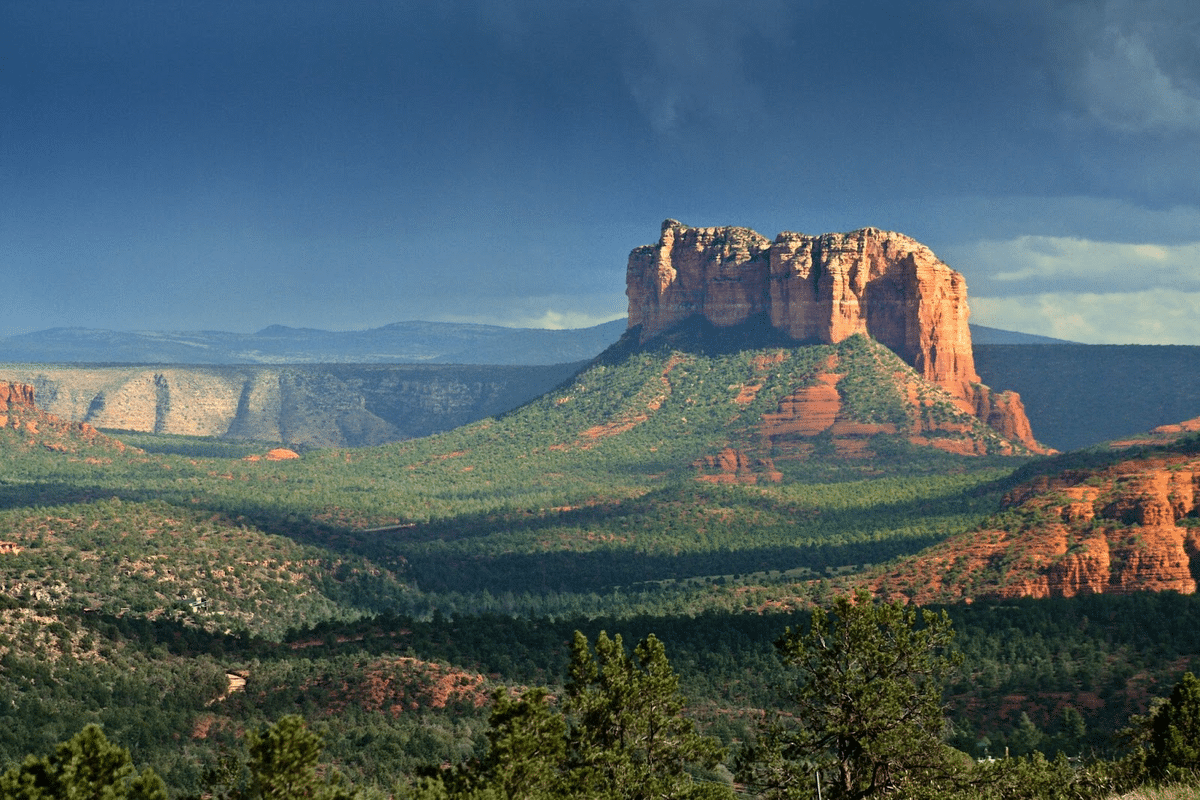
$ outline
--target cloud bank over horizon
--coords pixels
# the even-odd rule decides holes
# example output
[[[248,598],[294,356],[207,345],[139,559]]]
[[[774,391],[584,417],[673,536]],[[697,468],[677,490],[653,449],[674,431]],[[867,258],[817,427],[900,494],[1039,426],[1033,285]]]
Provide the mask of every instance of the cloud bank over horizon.
[[[1019,0],[1005,4],[960,0],[901,5],[874,0],[623,0],[587,5],[531,0],[191,3],[133,0],[94,4],[0,0],[0,175],[0,267],[9,278],[0,336],[68,325],[125,330],[258,330],[270,324],[354,331],[406,319],[581,328],[624,315],[624,268],[629,250],[656,239],[660,220],[818,233],[874,226],[913,235],[967,277],[975,323],[1083,341],[1200,344],[1200,7],[1190,0]]]

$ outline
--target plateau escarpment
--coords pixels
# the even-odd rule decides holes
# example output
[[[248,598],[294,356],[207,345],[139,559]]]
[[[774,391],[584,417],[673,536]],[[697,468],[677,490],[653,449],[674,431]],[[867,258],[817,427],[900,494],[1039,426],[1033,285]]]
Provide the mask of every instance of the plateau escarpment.
[[[105,366],[0,364],[0,379],[20,382],[35,388],[41,408],[59,417],[99,428],[269,441],[312,446],[365,446],[423,436],[509,410],[552,388],[575,372],[576,365],[512,367],[429,365],[299,365],[284,367],[236,366]]]
[[[873,228],[814,236],[785,232],[772,241],[744,227],[692,228],[674,220],[664,221],[659,242],[632,250],[627,267],[628,324],[645,343],[696,316],[722,329],[757,321],[795,342],[833,344],[862,333],[889,347],[924,378],[943,387],[962,408],[1027,447],[1040,452],[1019,398],[1013,393],[996,393],[981,384],[974,368],[965,280],[923,245],[906,236]]]

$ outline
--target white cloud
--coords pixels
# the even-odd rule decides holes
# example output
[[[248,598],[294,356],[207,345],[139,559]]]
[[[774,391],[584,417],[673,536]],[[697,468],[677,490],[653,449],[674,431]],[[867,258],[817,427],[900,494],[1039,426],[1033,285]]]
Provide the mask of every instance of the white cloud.
[[[627,316],[624,312],[607,315],[599,315],[583,312],[560,312],[552,310],[548,310],[539,317],[527,318],[517,323],[519,327],[550,329],[554,330],[583,328],[590,327]]]
[[[1200,242],[1170,245],[1095,241],[1076,237],[1022,236],[1007,240],[983,240],[955,249],[956,261],[974,291],[984,295],[1037,294],[1048,292],[1135,292],[1158,288],[1170,291],[1200,291]]]
[[[553,330],[587,328],[624,317],[627,313],[626,299],[622,294],[599,295],[526,297],[497,298],[497,303],[482,308],[478,303],[463,305],[451,312],[423,316],[434,321],[498,325],[505,327],[549,329]]]
[[[1021,236],[1006,240],[984,240],[956,248],[956,265],[968,278],[973,323],[1087,343],[1172,344],[1200,345],[1200,242],[1170,245],[1095,241],[1077,237]]]
[[[1037,334],[1089,344],[1169,344],[1200,345],[1200,291],[1181,292],[1163,288],[1142,291],[1105,293],[1081,292],[1052,292],[1002,297],[973,297],[970,301],[973,322],[991,327]]]

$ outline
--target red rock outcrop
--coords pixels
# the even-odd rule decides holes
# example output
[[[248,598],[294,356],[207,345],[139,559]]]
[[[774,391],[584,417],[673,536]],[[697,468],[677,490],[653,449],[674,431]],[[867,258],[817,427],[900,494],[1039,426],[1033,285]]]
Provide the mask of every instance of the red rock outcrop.
[[[126,449],[122,443],[100,434],[94,427],[86,423],[72,423],[38,409],[35,402],[35,391],[32,385],[10,382],[0,382],[0,429],[7,428],[23,432],[26,446],[39,444],[47,449],[58,452],[71,452],[81,445],[99,445],[119,450]]]
[[[846,408],[839,387],[845,368],[834,355],[829,358],[812,378],[812,382],[783,397],[775,411],[764,413],[757,427],[763,452],[777,452],[781,459],[809,456],[815,449],[815,437],[827,434],[836,454],[841,457],[868,458],[874,455],[871,442],[875,436],[904,434],[911,443],[962,455],[1013,454],[1018,450],[1012,443],[1019,440],[983,426],[978,419],[962,410],[949,393],[918,378],[910,370],[893,368],[890,373],[882,363],[878,380],[892,382],[902,398],[905,418],[892,421],[862,421]]]
[[[782,480],[782,474],[776,470],[770,459],[753,459],[741,451],[726,446],[718,454],[704,457],[694,464],[698,471],[697,479],[703,482],[722,484],[755,484],[761,480],[765,482],[778,482]]]
[[[981,384],[974,384],[974,415],[996,430],[1007,439],[1021,442],[1038,452],[1047,452],[1038,447],[1022,402],[1018,394],[1010,391],[998,393]]]
[[[666,220],[657,243],[633,249],[627,265],[628,327],[639,327],[643,343],[696,315],[719,327],[730,327],[764,314],[771,326],[794,340],[834,344],[856,334],[866,334],[893,350],[923,377],[945,388],[963,408],[1036,452],[1045,452],[1033,437],[1022,405],[1014,393],[997,394],[980,385],[974,366],[965,280],[923,245],[902,234],[871,228],[812,236],[784,231],[773,242],[745,227],[691,228],[675,220]]]
[[[1178,423],[1158,426],[1151,431],[1152,434],[1176,434],[1200,432],[1200,416]]]
[[[1068,596],[1089,593],[1122,593],[1171,590],[1187,594],[1196,592],[1200,571],[1200,458],[1194,454],[1169,453],[1124,461],[1099,471],[1069,471],[1053,477],[1040,477],[1011,491],[1004,503],[1021,521],[998,530],[986,529],[959,536],[908,562],[875,583],[883,594],[901,594],[921,603],[989,596],[998,598]]]
[[[6,410],[16,407],[21,407],[30,409],[35,408],[34,387],[28,384],[0,382],[0,403]]]
[[[834,343],[861,332],[889,347],[927,379],[945,387],[955,396],[967,398],[979,378],[975,371],[969,330],[965,280],[923,245],[901,234],[867,228],[849,233],[811,236],[788,232],[779,234],[770,251],[770,316],[772,325],[796,339]]]

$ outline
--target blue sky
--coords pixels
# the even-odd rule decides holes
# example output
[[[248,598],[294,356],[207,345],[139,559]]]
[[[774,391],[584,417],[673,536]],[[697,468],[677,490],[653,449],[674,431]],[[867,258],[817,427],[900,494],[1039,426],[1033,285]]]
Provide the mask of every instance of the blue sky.
[[[274,323],[346,331],[414,319],[578,328],[625,314],[624,265],[632,247],[654,241],[666,216],[695,225],[745,225],[762,233],[843,231],[869,225],[913,235],[967,277],[975,323],[1083,341],[1200,344],[1200,5],[1193,0],[946,2],[639,0],[316,1],[0,0],[0,273],[5,279],[0,336],[68,325],[129,330],[256,330]]]

